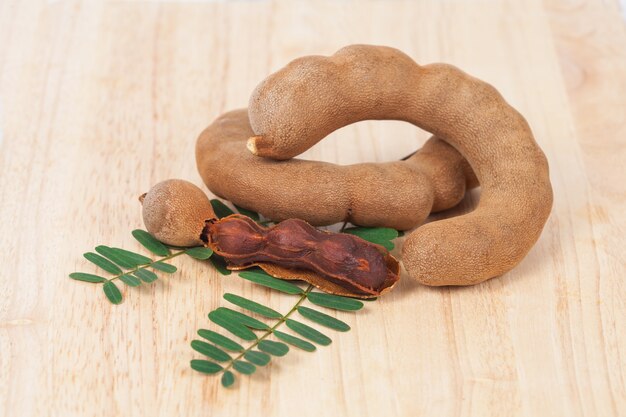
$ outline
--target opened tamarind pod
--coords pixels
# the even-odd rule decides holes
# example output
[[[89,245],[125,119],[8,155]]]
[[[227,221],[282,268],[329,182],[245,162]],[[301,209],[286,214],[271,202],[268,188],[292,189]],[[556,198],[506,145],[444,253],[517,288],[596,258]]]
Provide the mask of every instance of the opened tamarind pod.
[[[522,260],[539,237],[551,210],[553,197],[546,157],[535,141],[530,128],[523,116],[507,103],[494,87],[450,65],[442,64],[419,65],[399,50],[382,46],[352,45],[342,49],[330,57],[310,56],[297,59],[261,82],[250,98],[248,112],[253,134],[246,145],[255,155],[280,160],[289,159],[303,152],[335,130],[352,123],[368,119],[391,119],[407,121],[432,133],[455,148],[469,162],[482,187],[480,201],[475,211],[465,215],[426,224],[407,236],[403,249],[403,262],[410,276],[427,285],[460,285],[475,284],[507,272]],[[313,175],[294,178],[311,190],[322,183]],[[427,192],[420,179],[412,192],[420,194]],[[357,192],[349,198],[367,198],[369,194]],[[274,204],[280,204],[280,195],[271,194]]]
[[[227,260],[231,269],[243,269],[259,266],[271,275],[279,278],[304,280],[326,292],[340,295],[364,298],[376,297],[391,289],[399,279],[399,263],[383,247],[366,241],[354,235],[322,231],[299,219],[290,219],[270,227],[262,226],[246,216],[235,214],[219,219],[207,220],[201,238],[213,251]]]
[[[327,225],[345,221],[368,227],[389,227],[402,230],[407,230],[421,224],[430,212],[448,209],[459,203],[468,188],[475,187],[478,183],[468,163],[453,147],[434,137],[428,140],[421,149],[406,160],[382,163],[365,163],[343,166],[324,162],[293,159],[282,161],[255,157],[246,148],[246,142],[254,133],[250,126],[246,108],[224,113],[200,134],[196,146],[196,159],[199,172],[204,182],[213,193],[234,203],[238,206],[258,212],[268,219],[279,221],[291,218],[300,218],[315,226]]]

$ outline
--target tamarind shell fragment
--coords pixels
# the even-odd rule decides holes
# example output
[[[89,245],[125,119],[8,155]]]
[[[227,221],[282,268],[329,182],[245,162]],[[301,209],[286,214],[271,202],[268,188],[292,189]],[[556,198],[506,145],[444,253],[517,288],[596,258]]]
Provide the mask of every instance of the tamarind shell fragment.
[[[286,220],[274,226],[265,227],[246,216],[235,214],[223,218],[207,220],[201,238],[214,252],[228,260],[230,270],[242,270],[257,266],[273,277],[288,280],[301,280],[309,283],[326,292],[338,295],[362,298],[376,297],[390,290],[399,281],[399,262],[383,247],[364,240],[354,235],[324,231],[315,228],[303,220],[295,219]]]

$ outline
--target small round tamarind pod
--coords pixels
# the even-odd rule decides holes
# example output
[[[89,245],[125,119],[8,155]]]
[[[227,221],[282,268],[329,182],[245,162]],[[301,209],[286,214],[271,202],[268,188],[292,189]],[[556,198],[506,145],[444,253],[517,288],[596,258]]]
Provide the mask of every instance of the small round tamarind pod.
[[[462,285],[478,283],[508,271],[522,260],[537,240],[550,213],[553,199],[546,157],[537,144],[525,119],[507,103],[494,87],[450,65],[442,64],[418,65],[410,57],[395,49],[381,46],[353,45],[342,49],[330,57],[312,56],[297,59],[261,82],[249,99],[249,118],[254,134],[248,141],[248,147],[255,155],[282,160],[298,155],[338,128],[365,119],[391,119],[407,121],[428,131],[450,144],[466,158],[477,176],[482,188],[481,198],[476,210],[466,215],[426,224],[408,235],[403,248],[403,262],[410,276],[427,285]],[[312,188],[316,185],[315,176],[302,178]]]
[[[380,226],[408,230],[422,223],[431,211],[439,211],[453,207],[462,199],[467,188],[477,186],[477,180],[468,163],[453,147],[434,137],[428,140],[421,149],[404,161],[381,163],[365,163],[343,166],[324,162],[293,159],[282,161],[256,157],[246,150],[245,143],[254,133],[250,126],[246,108],[224,113],[200,134],[196,146],[196,159],[198,168],[204,182],[213,193],[242,207],[259,212],[265,217],[277,221],[293,218],[303,219],[315,226],[327,225],[345,221],[369,227]]]
[[[169,245],[183,247],[201,246],[203,242],[200,238],[206,220],[216,218],[209,199],[201,189],[189,181],[178,179],[169,179],[154,185],[148,192],[141,195],[139,199],[142,205],[142,215],[147,231],[160,241]]]

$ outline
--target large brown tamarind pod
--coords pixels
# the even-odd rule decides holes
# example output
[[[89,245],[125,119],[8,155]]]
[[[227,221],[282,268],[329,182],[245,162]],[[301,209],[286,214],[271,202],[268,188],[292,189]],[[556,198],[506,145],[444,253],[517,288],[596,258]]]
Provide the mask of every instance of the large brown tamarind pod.
[[[363,226],[381,226],[407,230],[421,224],[431,211],[439,211],[455,206],[463,197],[467,188],[476,187],[477,181],[467,162],[453,147],[433,137],[417,152],[405,161],[382,163],[366,163],[343,166],[323,162],[294,159],[279,161],[254,156],[245,147],[246,142],[254,133],[250,126],[246,109],[224,113],[202,132],[196,144],[196,158],[199,171],[205,183],[213,193],[238,205],[258,212],[275,222],[298,217],[316,226],[346,221]]]
[[[447,64],[417,65],[411,58],[396,49],[378,46],[354,45],[343,48],[330,57],[312,56],[297,59],[261,82],[252,95],[249,104],[249,119],[255,135],[250,138],[247,146],[255,155],[282,160],[296,156],[338,128],[365,119],[393,119],[407,121],[428,131],[450,144],[468,160],[482,187],[480,202],[476,210],[466,215],[426,224],[409,235],[403,247],[403,262],[411,277],[427,285],[457,285],[474,284],[507,272],[520,262],[537,240],[550,213],[553,198],[546,157],[537,144],[525,119],[507,103],[494,87]],[[313,177],[301,180],[313,189],[317,183]]]

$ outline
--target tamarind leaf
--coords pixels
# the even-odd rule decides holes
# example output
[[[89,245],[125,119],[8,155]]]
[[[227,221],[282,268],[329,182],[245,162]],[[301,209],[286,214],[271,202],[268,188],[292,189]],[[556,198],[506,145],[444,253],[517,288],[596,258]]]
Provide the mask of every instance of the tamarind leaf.
[[[329,294],[317,292],[311,292],[307,294],[308,301],[316,305],[333,309],[348,311],[355,311],[360,309],[365,305],[361,301],[345,297]]]
[[[210,361],[204,360],[199,360],[195,359],[190,361],[191,368],[199,372],[209,374],[214,374],[222,370],[223,368],[222,366],[216,363]]]
[[[148,250],[156,255],[161,256],[166,256],[170,254],[169,248],[146,231],[139,229],[134,229],[131,233],[136,240],[143,246]]]
[[[372,243],[378,244],[391,251],[394,247],[392,240],[398,237],[398,231],[391,228],[377,228],[355,227],[351,227],[343,230],[343,233],[351,234],[359,237]]]
[[[249,351],[244,354],[244,358],[248,361],[256,365],[260,366],[264,366],[268,364],[270,362],[271,358],[267,353],[256,351],[251,351],[253,350]]]
[[[151,264],[151,268],[167,273],[173,273],[177,271],[177,268],[173,265],[160,261],[158,261]]]
[[[268,340],[261,340],[258,344],[258,348],[262,351],[270,354],[274,356],[283,356],[288,353],[289,347],[285,344],[281,342],[272,341]]]
[[[124,268],[129,269],[134,268],[138,265],[128,260],[123,256],[120,256],[119,252],[115,251],[111,248],[104,245],[98,245],[95,249],[99,254],[107,258],[116,264]]]
[[[112,274],[118,275],[122,273],[122,270],[115,264],[109,260],[100,255],[92,252],[88,252],[83,254],[84,257],[91,262],[102,269]]]
[[[213,311],[220,315],[231,318],[236,321],[243,325],[254,329],[263,330],[269,329],[269,326],[265,323],[258,320],[245,314],[231,309],[226,307],[220,307]]]
[[[350,326],[344,322],[340,320],[326,314],[310,308],[303,306],[299,306],[297,309],[298,313],[304,317],[319,324],[332,329],[344,332],[350,330]]]
[[[251,210],[246,209],[235,204],[233,204],[237,211],[241,214],[251,218],[252,219],[256,221],[260,221],[260,217],[259,214]]]
[[[116,305],[122,303],[122,296],[120,290],[112,281],[108,280],[103,284],[103,290],[106,296],[111,303]]]
[[[231,303],[236,305],[247,310],[251,311],[264,316],[271,319],[279,319],[283,317],[280,313],[270,308],[256,302],[240,296],[230,293],[225,293],[222,297]]]
[[[242,351],[245,349],[241,345],[227,337],[220,334],[211,330],[205,329],[199,329],[197,332],[199,336],[214,343],[219,346],[232,351]]]
[[[329,345],[333,341],[322,333],[315,329],[305,324],[295,320],[291,319],[287,319],[285,323],[290,329],[302,336],[314,342],[323,346]]]
[[[295,295],[296,294],[302,294],[303,292],[301,288],[291,283],[274,278],[264,272],[256,271],[246,271],[239,273],[240,277],[255,283],[261,285],[289,294]]]
[[[222,386],[226,388],[230,387],[234,382],[235,380],[234,374],[230,371],[225,371],[222,376],[221,381]]]
[[[209,260],[220,274],[225,275],[229,275],[233,272],[231,270],[227,269],[227,263],[224,258],[216,254],[212,254],[214,255],[209,258]]]
[[[153,282],[158,279],[158,276],[153,272],[149,270],[145,269],[139,269],[133,273],[136,276],[146,283],[150,283]]]
[[[88,273],[76,272],[69,274],[69,277],[75,280],[92,283],[99,283],[107,281],[105,278],[100,276]]]
[[[185,253],[193,258],[200,260],[205,260],[211,257],[213,253],[213,252],[210,248],[204,247],[198,246],[200,247],[196,247],[190,248],[185,250]]]
[[[193,340],[191,343],[191,347],[198,352],[215,360],[219,362],[227,361],[231,359],[230,355],[217,347],[208,343],[198,340]]]
[[[226,217],[230,215],[235,214],[233,210],[232,210],[221,201],[217,199],[211,199],[210,202],[212,206],[213,210],[218,218],[221,218]]]
[[[256,371],[256,367],[252,364],[248,362],[237,360],[239,361],[234,361],[233,366],[234,369],[243,374],[249,375],[255,372]]]
[[[308,352],[312,352],[316,350],[316,346],[307,341],[294,336],[274,329],[273,333],[277,338],[293,346]]]
[[[110,249],[116,252],[119,256],[124,257],[127,261],[131,262],[135,266],[144,265],[152,263],[153,261],[152,259],[143,255],[130,251],[121,248],[111,247]]]
[[[127,285],[131,287],[136,287],[140,285],[141,284],[141,280],[133,275],[128,274],[124,274],[120,276],[119,275],[119,279]]]
[[[220,313],[216,311],[213,311],[208,314],[209,319],[226,330],[239,337],[245,340],[249,341],[256,340],[256,336],[254,332],[247,327],[243,325],[238,321],[229,316]]]

